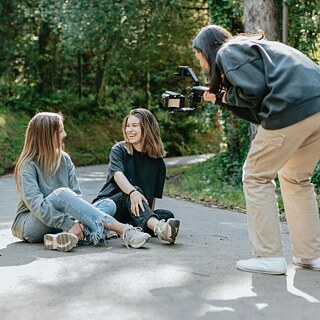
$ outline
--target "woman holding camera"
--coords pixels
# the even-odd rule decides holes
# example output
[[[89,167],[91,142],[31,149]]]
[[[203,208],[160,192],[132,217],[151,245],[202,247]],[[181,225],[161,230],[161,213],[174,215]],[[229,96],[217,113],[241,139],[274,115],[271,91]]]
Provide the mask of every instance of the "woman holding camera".
[[[201,30],[193,41],[194,52],[202,68],[209,76],[210,90],[204,94],[204,99],[216,103],[217,95],[223,90],[227,91],[223,96],[224,107],[236,115],[259,126],[243,168],[243,184],[246,201],[249,237],[255,258],[238,261],[237,268],[244,271],[277,274],[286,274],[286,262],[284,258],[274,180],[278,175],[293,248],[293,263],[297,265],[315,270],[320,270],[320,227],[318,207],[314,187],[310,180],[313,172],[320,158],[320,71],[319,66],[297,50],[281,43],[265,40],[261,37],[232,36],[226,29],[215,25],[209,25]]]
[[[157,236],[162,240],[173,244],[179,231],[180,221],[174,218],[173,213],[167,210],[162,209],[154,210],[155,206],[156,198],[162,198],[166,172],[165,164],[163,159],[165,153],[160,135],[160,130],[157,121],[151,112],[146,109],[141,108],[132,110],[124,119],[122,126],[124,141],[114,145],[111,150],[106,182],[97,196],[93,201],[93,205],[103,211],[104,210],[103,199],[110,198],[116,203],[117,209],[114,217],[122,223],[131,223],[139,227],[153,235]]]

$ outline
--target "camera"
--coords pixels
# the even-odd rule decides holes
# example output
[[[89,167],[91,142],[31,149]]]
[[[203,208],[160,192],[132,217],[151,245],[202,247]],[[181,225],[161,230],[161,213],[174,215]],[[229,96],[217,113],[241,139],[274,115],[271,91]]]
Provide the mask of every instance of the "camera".
[[[198,103],[201,102],[204,92],[209,90],[209,87],[199,86],[199,81],[197,77],[190,66],[179,66],[178,72],[174,74],[181,77],[191,77],[195,85],[191,87],[190,93],[187,98],[180,93],[175,92],[171,91],[165,91],[161,96],[161,103],[163,107],[167,109],[171,112],[190,112],[194,111]]]

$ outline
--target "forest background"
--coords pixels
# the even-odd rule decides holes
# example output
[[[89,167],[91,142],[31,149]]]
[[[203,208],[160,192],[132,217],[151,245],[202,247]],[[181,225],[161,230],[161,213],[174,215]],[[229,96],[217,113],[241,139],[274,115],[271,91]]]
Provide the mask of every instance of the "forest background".
[[[65,118],[65,125],[68,136],[64,143],[76,166],[106,163],[110,149],[114,142],[122,140],[121,121],[130,109],[142,107],[152,110],[159,122],[164,143],[169,156],[175,156],[205,153],[214,153],[216,157],[185,175],[184,171],[174,172],[172,176],[184,174],[184,183],[180,179],[178,184],[192,184],[194,189],[208,190],[207,196],[200,195],[200,200],[215,200],[214,191],[207,187],[217,180],[220,191],[223,186],[239,189],[241,185],[241,167],[249,146],[249,125],[241,120],[235,119],[221,108],[205,103],[200,103],[194,114],[172,114],[162,108],[159,97],[167,90],[176,91],[187,95],[192,84],[191,78],[174,76],[179,65],[191,66],[204,86],[207,80],[196,62],[191,48],[192,40],[199,30],[209,23],[222,25],[235,34],[243,32],[254,32],[256,27],[266,27],[267,39],[283,41],[284,19],[287,19],[287,43],[300,50],[319,64],[320,60],[319,46],[320,38],[319,14],[320,10],[320,1],[246,0],[242,1],[210,0],[206,1],[176,0],[0,0],[0,174],[11,172],[23,144],[25,128],[30,118],[38,111],[61,111]],[[320,169],[318,164],[313,180],[318,189],[320,185]],[[197,180],[201,185],[194,186],[191,182]],[[167,191],[183,193],[182,189]],[[282,14],[285,7],[287,16]]]

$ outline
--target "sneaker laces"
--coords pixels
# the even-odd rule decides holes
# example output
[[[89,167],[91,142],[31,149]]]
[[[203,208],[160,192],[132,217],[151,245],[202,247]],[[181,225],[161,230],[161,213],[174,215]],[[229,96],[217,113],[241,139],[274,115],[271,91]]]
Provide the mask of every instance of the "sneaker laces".
[[[156,235],[158,235],[158,231],[160,231],[161,233],[160,226],[164,224],[162,223],[165,223],[165,220],[163,219],[159,221],[158,221],[155,227],[154,226],[154,230],[153,230]]]
[[[140,227],[134,227],[130,225],[126,225],[124,229],[124,231],[121,237],[123,241],[123,242],[126,246],[128,250],[129,248],[128,242],[130,242],[131,237],[134,235],[136,230],[142,232],[142,228]]]

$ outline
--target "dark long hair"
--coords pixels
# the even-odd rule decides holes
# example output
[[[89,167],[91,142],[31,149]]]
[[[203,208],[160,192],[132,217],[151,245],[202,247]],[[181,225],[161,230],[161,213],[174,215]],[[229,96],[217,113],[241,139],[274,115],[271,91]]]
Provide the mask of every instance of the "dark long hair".
[[[216,59],[217,53],[220,48],[224,44],[233,37],[229,31],[224,28],[220,26],[214,25],[209,25],[201,29],[201,30],[193,40],[193,48],[197,51],[203,54],[207,61],[210,67],[209,74],[209,81],[210,91],[216,94],[219,93],[223,86],[223,82],[221,76],[221,70],[218,69],[216,65]]]

